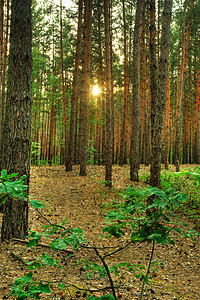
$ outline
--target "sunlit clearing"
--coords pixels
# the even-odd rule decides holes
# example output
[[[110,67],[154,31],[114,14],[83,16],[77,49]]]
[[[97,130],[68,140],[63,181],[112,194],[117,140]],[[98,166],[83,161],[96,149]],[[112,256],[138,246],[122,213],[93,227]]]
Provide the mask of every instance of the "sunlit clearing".
[[[98,86],[99,85],[95,85],[93,88],[93,92],[92,90],[94,96],[95,96],[99,95],[100,91],[100,90]]]

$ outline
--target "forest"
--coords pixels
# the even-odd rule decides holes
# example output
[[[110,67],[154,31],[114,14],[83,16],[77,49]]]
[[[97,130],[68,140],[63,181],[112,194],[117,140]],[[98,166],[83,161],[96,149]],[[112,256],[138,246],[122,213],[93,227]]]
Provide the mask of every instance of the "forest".
[[[69,0],[0,0],[0,226],[1,230],[0,253],[0,299],[68,299],[106,300],[122,299],[145,300],[199,299],[200,225],[200,25],[200,0]]]

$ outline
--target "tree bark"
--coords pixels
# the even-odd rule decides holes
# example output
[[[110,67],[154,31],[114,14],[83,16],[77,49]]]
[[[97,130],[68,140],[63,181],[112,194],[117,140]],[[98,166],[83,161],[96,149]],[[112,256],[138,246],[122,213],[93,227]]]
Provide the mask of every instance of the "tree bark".
[[[81,43],[82,23],[83,0],[79,0],[78,17],[78,25],[77,34],[76,47],[75,64],[73,78],[72,94],[71,101],[71,108],[70,125],[69,136],[68,147],[66,163],[66,171],[71,171],[73,162],[74,152],[75,132],[75,128],[76,114],[78,107],[77,103],[78,103],[79,80],[79,67],[80,63]]]
[[[80,112],[80,119],[81,123],[79,127],[80,132],[80,171],[79,176],[86,176],[87,172],[86,171],[87,155],[88,133],[89,111],[89,99],[90,77],[90,71],[91,49],[91,40],[92,18],[92,0],[84,0],[85,6],[84,24],[83,33],[83,59],[82,63],[81,86],[81,91],[80,98],[81,96],[81,101],[80,105],[82,105]]]
[[[176,104],[175,125],[175,156],[175,160],[176,172],[180,172],[180,156],[181,128],[181,111],[184,93],[185,75],[187,63],[189,45],[191,28],[192,18],[192,11],[194,3],[194,0],[191,0],[190,9],[190,13],[191,11],[190,17],[187,28],[186,39],[185,36],[186,12],[187,4],[187,0],[185,0],[184,7],[183,17],[182,28],[182,56],[180,70],[177,83],[177,95]]]
[[[134,38],[133,45],[134,50],[133,65],[133,98],[132,121],[132,133],[131,140],[130,163],[130,180],[138,182],[139,180],[139,176],[138,174],[140,162],[140,108],[139,85],[139,51],[140,35],[141,19],[141,15],[143,3],[143,0],[138,0],[137,3],[135,18]]]
[[[126,39],[127,41],[126,32],[126,26],[125,9],[125,5],[124,0],[122,0],[123,12],[123,24],[124,32],[123,30],[124,36],[124,90],[123,109],[122,124],[121,131],[120,150],[119,161],[119,165],[122,166],[124,162],[124,154],[126,153],[125,148],[126,143],[125,139],[126,135],[125,132],[126,128],[125,128],[127,117],[128,119],[127,109],[128,105],[127,101],[128,93],[128,87],[127,60],[127,44]]]
[[[105,42],[105,56],[106,68],[105,72],[106,98],[106,127],[105,144],[106,148],[105,155],[105,165],[106,169],[105,176],[105,184],[108,188],[112,186],[112,135],[111,128],[112,124],[111,103],[111,70],[110,49],[110,31],[109,10],[109,5],[110,1],[108,0],[104,0],[104,10]]]
[[[24,1],[22,0],[13,0],[11,10],[10,46],[8,77],[7,100],[3,136],[3,150],[1,164],[1,169],[7,169],[8,173],[18,173],[18,176],[27,175],[25,184],[29,184],[30,172],[30,157],[31,135],[31,110],[32,88],[32,71],[31,32],[31,0]],[[1,240],[11,240],[13,237],[23,239],[26,237],[28,228],[28,201],[16,200],[9,198],[4,206],[2,227],[1,232]]]
[[[166,97],[167,77],[168,55],[169,48],[170,26],[172,6],[172,0],[165,0],[164,5],[162,23],[162,30],[160,52],[160,58],[159,65],[158,78],[155,83],[156,85],[156,94],[152,98],[152,108],[151,106],[153,119],[152,126],[152,153],[150,173],[150,186],[160,187],[161,158],[162,150],[162,139],[163,133],[164,117]]]
[[[4,0],[0,0],[0,158],[2,154],[1,151],[2,153],[3,130],[3,125],[4,107],[4,103],[2,98],[3,88],[3,71],[4,67],[3,64],[4,62],[3,57],[4,39],[4,33],[3,35],[4,29]]]

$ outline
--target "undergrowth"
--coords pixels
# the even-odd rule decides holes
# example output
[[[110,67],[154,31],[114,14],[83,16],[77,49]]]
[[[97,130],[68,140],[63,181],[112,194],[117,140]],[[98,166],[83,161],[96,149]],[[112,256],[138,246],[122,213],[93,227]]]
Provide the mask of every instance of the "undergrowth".
[[[163,172],[161,180],[162,189],[149,186],[145,188],[128,186],[121,194],[121,201],[111,203],[109,209],[105,214],[105,225],[101,234],[102,242],[100,245],[85,238],[82,228],[68,228],[66,219],[63,223],[53,223],[43,215],[42,211],[44,204],[36,200],[31,200],[30,204],[47,223],[47,225],[40,232],[30,231],[27,237],[29,241],[26,247],[37,247],[42,237],[49,241],[49,247],[55,251],[66,251],[66,260],[77,254],[79,250],[92,252],[96,258],[92,263],[87,260],[86,254],[82,262],[86,280],[95,276],[95,282],[99,277],[99,283],[102,277],[106,279],[106,285],[101,287],[97,284],[96,288],[92,287],[86,290],[87,300],[96,300],[94,299],[108,300],[119,299],[122,287],[119,278],[125,272],[141,283],[139,300],[143,300],[144,287],[149,284],[150,274],[150,270],[153,268],[156,245],[161,245],[165,246],[168,243],[174,246],[178,235],[186,239],[190,238],[193,239],[198,233],[193,229],[188,229],[188,225],[184,222],[176,212],[184,208],[185,204],[191,202],[190,193],[188,196],[188,185],[190,185],[193,192],[198,190],[200,182],[200,168],[197,167],[194,171],[184,171],[178,174],[174,173]],[[56,284],[57,288],[66,293],[72,286],[78,290],[80,288],[73,282],[66,282],[64,277],[58,283],[44,282],[35,276],[35,270],[51,267],[56,268],[65,268],[60,261],[55,259],[46,253],[42,253],[41,257],[31,261],[26,262],[28,272],[24,277],[16,279],[10,296],[15,296],[18,300],[33,299],[41,299],[42,295],[47,294],[52,294],[51,286]],[[115,264],[110,264],[110,258],[115,256],[128,247],[136,247],[142,243],[148,243],[151,247],[151,253],[147,265],[137,264],[131,261],[121,261]],[[8,194],[13,195],[16,200],[25,196],[24,190],[28,187],[23,185],[23,179],[14,181],[15,174],[7,176],[7,172],[4,169],[1,174],[1,196],[4,204]],[[115,238],[116,240],[116,246],[109,247],[109,240]],[[97,298],[96,293],[101,291],[103,295]],[[5,186],[13,188],[5,190]],[[20,192],[16,196],[16,188]],[[183,192],[187,187],[187,193]]]
[[[179,172],[174,172],[171,167],[169,170],[162,170],[161,175],[161,190],[165,191],[170,188],[174,188],[174,190],[182,192],[188,194],[188,200],[182,205],[177,209],[182,213],[188,217],[196,224],[197,228],[200,228],[200,169],[197,165],[194,169],[188,168],[187,170],[183,169]],[[150,176],[149,172],[141,172],[140,177],[141,181],[145,182],[145,183],[149,184]]]

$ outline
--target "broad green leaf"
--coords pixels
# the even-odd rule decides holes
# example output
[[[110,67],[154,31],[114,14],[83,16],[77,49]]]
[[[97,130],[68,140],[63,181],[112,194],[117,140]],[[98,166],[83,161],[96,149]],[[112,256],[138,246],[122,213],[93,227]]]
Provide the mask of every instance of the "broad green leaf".
[[[154,187],[150,187],[150,186],[145,189],[150,192],[151,192],[152,196],[154,194],[160,198],[162,200],[163,200],[167,201],[168,199],[168,197],[165,192],[164,193],[161,189]]]
[[[43,204],[37,200],[32,200],[31,199],[30,204],[33,208],[38,208],[36,209],[41,208],[41,210],[44,206],[44,204]]]
[[[124,220],[125,218],[125,216],[121,213],[119,211],[115,210],[115,211],[108,212],[106,218],[108,221],[117,220]]]
[[[31,261],[26,264],[28,264],[28,268],[29,270],[33,270],[40,267],[41,265],[39,262]]]
[[[31,290],[32,293],[43,293],[50,294],[51,292],[50,288],[49,287],[49,283],[45,284],[44,285],[41,281],[38,286],[37,286],[32,289]]]
[[[46,255],[43,253],[41,257],[42,261],[44,264],[44,265],[48,265],[55,266],[57,264],[55,259],[50,256],[51,255]]]
[[[34,273],[30,272],[29,273],[24,276],[24,277],[16,279],[14,284],[16,285],[14,286],[18,286],[28,284],[26,283],[31,282],[33,274]]]
[[[6,189],[4,184],[2,183],[0,183],[0,195],[5,194],[6,194]]]
[[[54,250],[63,250],[67,249],[67,245],[65,241],[63,239],[59,238],[58,239],[51,242],[50,247]]]

